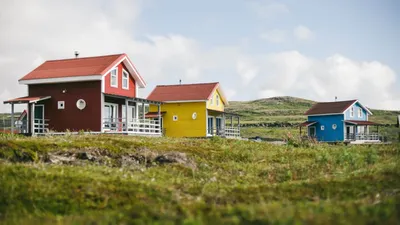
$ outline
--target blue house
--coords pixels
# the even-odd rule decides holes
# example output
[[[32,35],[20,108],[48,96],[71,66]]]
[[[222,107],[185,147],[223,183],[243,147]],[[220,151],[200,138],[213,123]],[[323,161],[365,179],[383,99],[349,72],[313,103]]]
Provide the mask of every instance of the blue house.
[[[321,102],[314,105],[304,114],[308,116],[308,120],[300,125],[300,133],[302,126],[306,128],[308,136],[322,142],[359,142],[379,142],[381,138],[378,134],[378,127],[375,133],[369,128],[372,126],[378,126],[378,124],[368,121],[368,117],[372,114],[370,110],[364,106],[357,100],[351,100],[347,101]]]

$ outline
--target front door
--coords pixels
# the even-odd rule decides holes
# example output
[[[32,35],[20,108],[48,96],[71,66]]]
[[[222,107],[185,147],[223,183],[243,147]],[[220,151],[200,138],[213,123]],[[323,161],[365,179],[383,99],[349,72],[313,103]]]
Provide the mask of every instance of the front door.
[[[117,129],[118,119],[118,106],[117,104],[109,103],[105,103],[104,108],[104,128],[106,129],[115,130]]]
[[[217,135],[221,135],[222,133],[222,118],[216,118],[216,125]]]
[[[310,126],[312,127],[309,127],[309,136],[311,137],[315,137],[316,135],[316,128],[314,126]]]
[[[346,126],[346,139],[349,140],[355,139],[355,137],[354,126]]]
[[[207,122],[208,126],[208,129],[207,134],[212,135],[213,135],[214,125],[214,118],[212,117],[208,117],[208,124]]]
[[[34,132],[37,133],[44,133],[45,128],[44,113],[44,105],[35,105],[34,110],[34,122],[33,124],[34,128]]]

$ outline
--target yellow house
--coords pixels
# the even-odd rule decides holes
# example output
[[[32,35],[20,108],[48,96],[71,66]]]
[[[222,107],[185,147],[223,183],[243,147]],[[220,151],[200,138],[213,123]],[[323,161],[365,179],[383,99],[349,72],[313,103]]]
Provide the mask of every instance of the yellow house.
[[[219,83],[198,83],[196,84],[162,85],[156,86],[147,99],[150,100],[163,102],[161,113],[163,131],[165,136],[172,137],[204,137],[216,135],[226,137],[240,137],[240,119],[238,115],[225,113],[225,107],[229,104],[221,88]],[[159,113],[157,108],[150,106],[149,112],[146,115],[147,118],[157,118]]]

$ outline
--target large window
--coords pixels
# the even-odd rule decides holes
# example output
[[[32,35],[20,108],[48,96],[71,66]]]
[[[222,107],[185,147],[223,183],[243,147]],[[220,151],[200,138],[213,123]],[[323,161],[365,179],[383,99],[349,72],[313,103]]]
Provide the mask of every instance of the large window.
[[[129,89],[129,73],[127,71],[123,70],[122,77],[122,88],[125,89]]]
[[[351,107],[350,110],[350,117],[354,117],[354,107]]]
[[[110,83],[111,87],[118,87],[118,79],[117,68],[113,68],[115,69],[111,70],[110,81]]]
[[[104,127],[107,128],[112,128],[117,127],[118,113],[118,105],[116,104],[109,103],[105,103],[104,108]]]

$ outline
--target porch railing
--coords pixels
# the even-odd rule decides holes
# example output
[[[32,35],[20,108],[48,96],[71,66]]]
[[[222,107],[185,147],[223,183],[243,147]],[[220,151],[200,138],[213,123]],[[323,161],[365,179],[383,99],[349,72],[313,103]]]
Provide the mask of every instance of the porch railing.
[[[120,133],[124,132],[126,133],[150,135],[160,135],[162,134],[160,122],[158,120],[146,119],[132,119],[128,120],[124,118],[117,118],[119,119],[111,118],[104,118],[103,121],[103,128],[104,132],[109,132]]]
[[[225,127],[225,129],[220,128],[218,129],[208,128],[208,134],[214,136],[230,137],[234,137],[236,138],[240,137],[240,129],[236,127]]]
[[[376,133],[362,134],[347,133],[345,136],[345,139],[348,140],[354,140],[352,141],[361,140],[368,140],[381,141],[383,140],[383,136]]]
[[[48,127],[49,125],[48,123],[49,119],[34,119],[33,124],[34,133],[48,133],[49,131]]]

